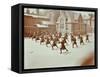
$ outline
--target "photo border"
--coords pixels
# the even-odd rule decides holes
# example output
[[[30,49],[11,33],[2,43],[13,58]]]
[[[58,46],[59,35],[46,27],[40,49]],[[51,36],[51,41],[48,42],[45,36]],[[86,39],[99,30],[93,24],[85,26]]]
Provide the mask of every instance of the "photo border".
[[[32,4],[20,4],[20,18],[22,18],[18,20],[20,20],[20,30],[19,30],[21,35],[20,36],[19,38],[22,38],[20,40],[20,44],[22,48],[21,49],[22,53],[21,51],[19,55],[20,61],[20,67],[19,68],[22,73],[26,73],[39,72],[44,72],[57,71],[61,71],[72,70],[76,70],[91,69],[97,69],[98,67],[98,9],[96,8],[92,8],[84,7],[86,8],[82,7],[76,7],[62,6],[48,5],[42,5],[38,4],[40,5]],[[31,8],[46,9],[60,10],[64,10],[79,11],[84,11],[91,12],[95,12],[95,44],[94,42],[95,46],[94,45],[95,48],[95,55],[94,53],[95,57],[95,65],[83,66],[78,66],[64,67],[45,68],[30,69],[24,69],[24,8]]]

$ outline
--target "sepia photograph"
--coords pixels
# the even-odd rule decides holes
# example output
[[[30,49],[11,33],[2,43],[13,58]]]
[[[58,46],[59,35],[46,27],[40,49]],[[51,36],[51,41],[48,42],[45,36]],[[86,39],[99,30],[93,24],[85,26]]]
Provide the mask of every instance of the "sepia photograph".
[[[64,67],[84,66],[88,66],[95,65],[95,12],[91,11],[85,11],[67,10],[60,10],[36,8],[24,8],[24,69],[34,69],[45,68]]]

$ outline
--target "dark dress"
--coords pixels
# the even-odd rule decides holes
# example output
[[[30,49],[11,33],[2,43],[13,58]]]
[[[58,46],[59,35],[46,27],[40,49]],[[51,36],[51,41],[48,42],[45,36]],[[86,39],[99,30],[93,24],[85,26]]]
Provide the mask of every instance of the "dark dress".
[[[66,49],[65,44],[64,46],[64,41],[62,41],[61,44],[61,49]]]

